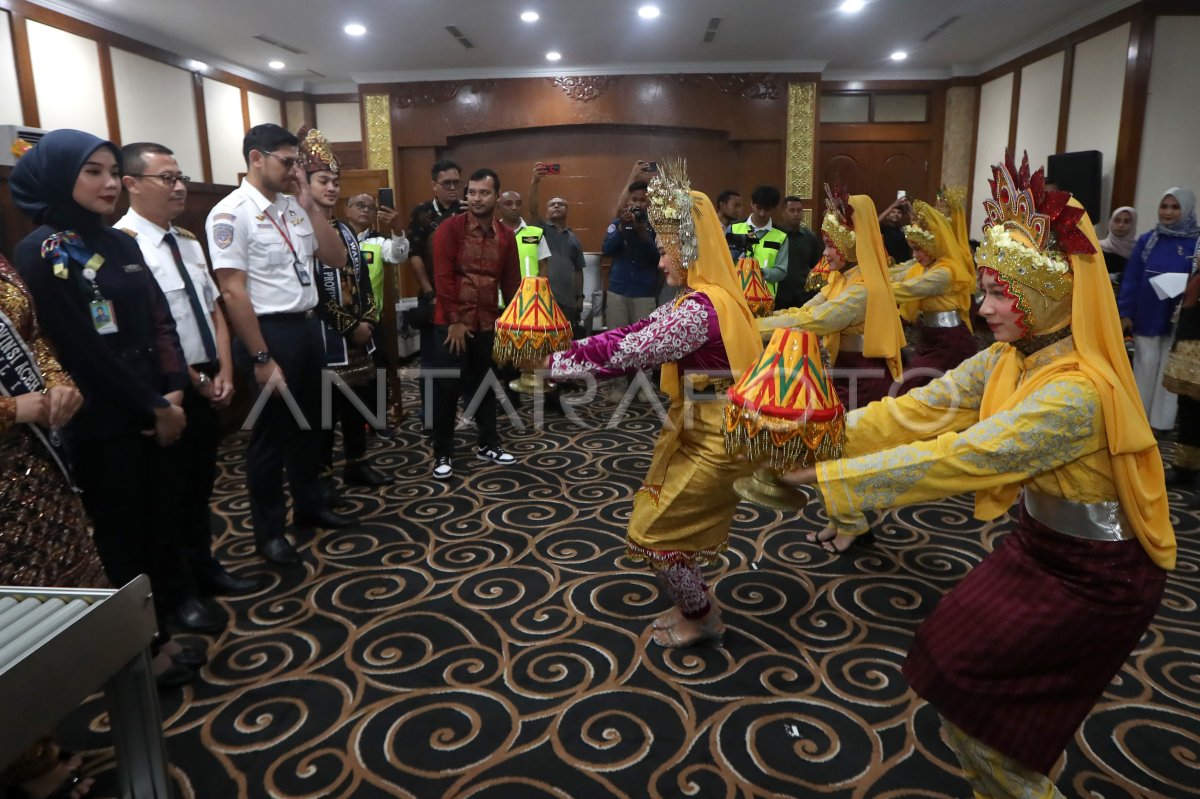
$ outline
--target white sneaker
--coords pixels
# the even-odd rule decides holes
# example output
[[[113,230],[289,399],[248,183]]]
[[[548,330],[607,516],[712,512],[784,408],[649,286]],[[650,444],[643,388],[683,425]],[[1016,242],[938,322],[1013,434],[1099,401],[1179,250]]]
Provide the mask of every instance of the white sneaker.
[[[450,479],[453,475],[453,470],[451,457],[436,457],[434,468],[432,473],[434,478],[440,480],[445,480]]]
[[[476,455],[478,459],[504,465],[512,464],[516,462],[515,457],[505,451],[499,444],[491,447],[482,447],[478,449]]]

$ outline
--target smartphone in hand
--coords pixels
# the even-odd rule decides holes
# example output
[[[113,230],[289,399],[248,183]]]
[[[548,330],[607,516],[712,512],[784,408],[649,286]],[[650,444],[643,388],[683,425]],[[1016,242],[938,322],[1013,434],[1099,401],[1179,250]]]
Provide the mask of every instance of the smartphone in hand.
[[[644,168],[644,171],[651,173],[656,173],[659,171],[657,162],[650,161]]]
[[[388,187],[378,189],[378,204],[380,207],[395,208],[394,194],[393,189]]]
[[[558,163],[543,163],[544,170],[547,175],[557,175],[561,174],[561,165]]]

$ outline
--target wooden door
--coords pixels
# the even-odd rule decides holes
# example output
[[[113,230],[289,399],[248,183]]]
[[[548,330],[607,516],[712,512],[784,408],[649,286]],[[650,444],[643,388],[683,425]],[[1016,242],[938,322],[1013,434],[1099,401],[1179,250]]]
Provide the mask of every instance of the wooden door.
[[[894,201],[899,190],[905,190],[910,198],[933,202],[937,188],[929,170],[931,146],[929,141],[897,142],[865,142],[821,141],[821,177],[832,185],[835,181],[845,184],[851,194],[869,194],[881,212]]]

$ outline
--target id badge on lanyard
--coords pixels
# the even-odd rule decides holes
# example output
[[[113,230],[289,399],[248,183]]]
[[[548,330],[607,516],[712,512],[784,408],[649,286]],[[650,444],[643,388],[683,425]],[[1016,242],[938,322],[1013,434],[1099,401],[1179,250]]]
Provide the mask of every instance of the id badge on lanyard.
[[[276,228],[285,242],[293,256],[293,267],[301,286],[307,287],[312,285],[311,273],[306,265],[302,263],[291,237],[287,230],[288,223],[281,213],[280,221],[276,222],[272,214],[268,212],[266,216]]]
[[[97,254],[92,256],[82,271],[82,276],[90,284],[93,294],[93,298],[89,303],[89,314],[96,332],[102,335],[112,334],[118,332],[118,327],[112,302],[103,296],[96,281],[97,272],[104,262],[103,257]]]

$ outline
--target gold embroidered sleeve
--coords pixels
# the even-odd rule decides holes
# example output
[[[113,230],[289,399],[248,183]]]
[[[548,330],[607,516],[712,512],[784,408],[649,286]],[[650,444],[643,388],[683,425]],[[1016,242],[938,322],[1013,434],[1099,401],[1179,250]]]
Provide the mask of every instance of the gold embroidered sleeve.
[[[894,275],[892,287],[896,302],[901,304],[926,298],[943,295],[952,285],[952,276],[948,268],[939,266],[925,271],[919,276],[905,280],[898,280]]]
[[[994,346],[969,358],[957,367],[939,378],[898,398],[888,397],[847,414],[847,437],[843,457],[853,457],[933,437],[945,432],[963,430],[978,421],[978,413],[987,379],[1001,353],[1001,346]]]
[[[931,501],[978,490],[1025,482],[1035,476],[1050,472],[1104,447],[1104,429],[1099,398],[1091,383],[1078,374],[1055,381],[1034,392],[1016,407],[983,420],[960,432],[945,432],[932,439],[920,441],[857,457],[821,463],[817,465],[818,485],[829,517],[837,525],[854,525],[865,511]]]
[[[337,332],[343,336],[347,336],[357,325],[359,321],[355,315],[347,312],[345,308],[335,300],[323,294],[322,297],[323,301],[317,306],[317,314]]]
[[[848,289],[833,300],[826,299],[823,295],[818,295],[800,308],[788,310],[772,318],[779,318],[783,323],[779,327],[799,327],[819,335],[824,335],[843,330],[852,325],[861,323],[865,319],[867,294],[865,286],[857,285]]]
[[[52,388],[58,386],[75,387],[69,375],[60,364],[48,341],[45,337],[39,336],[33,341],[32,350],[38,366],[42,373],[46,388]]]
[[[12,397],[0,397],[0,434],[4,433],[15,424],[16,414],[16,399]]]

